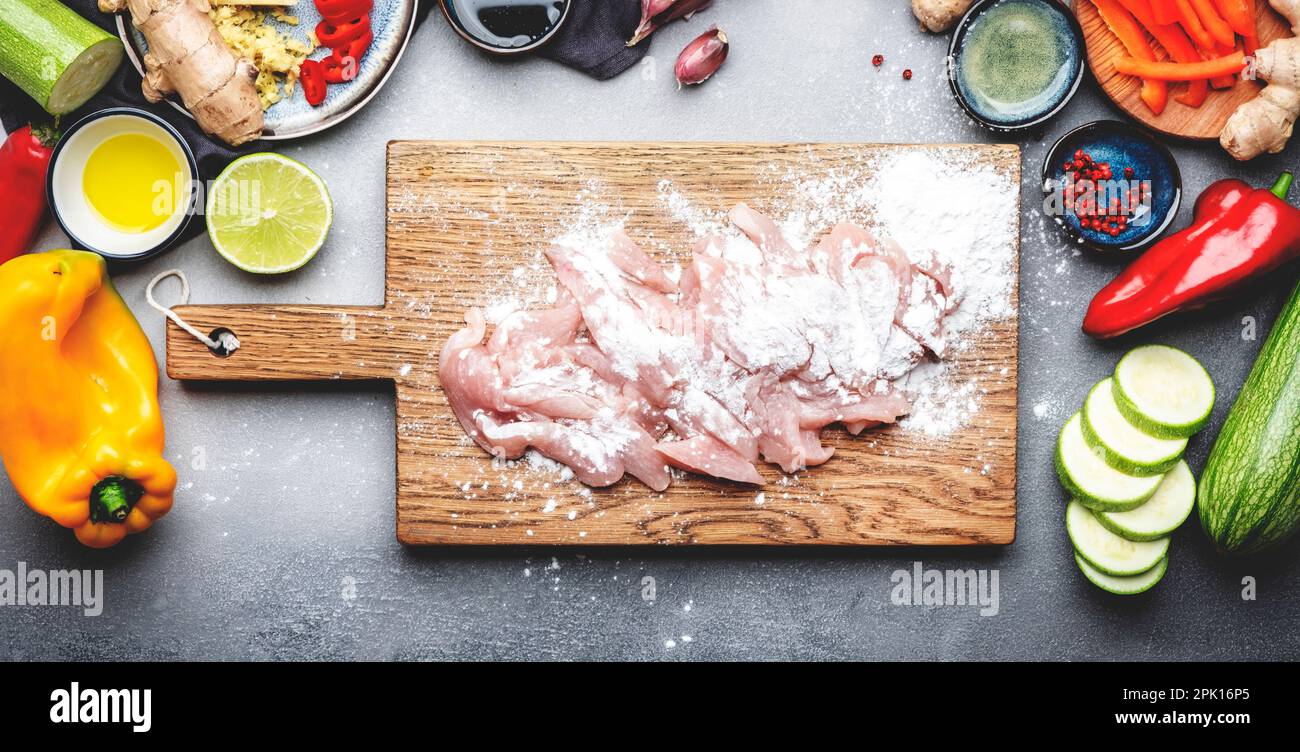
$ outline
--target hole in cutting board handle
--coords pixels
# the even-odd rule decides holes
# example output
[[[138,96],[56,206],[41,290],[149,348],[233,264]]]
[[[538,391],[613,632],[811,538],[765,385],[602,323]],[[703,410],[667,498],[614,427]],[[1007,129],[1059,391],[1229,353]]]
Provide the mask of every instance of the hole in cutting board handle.
[[[217,347],[209,347],[210,352],[216,357],[221,358],[227,358],[233,354],[233,350],[227,349],[224,344],[226,335],[234,335],[234,332],[228,328],[222,327],[215,329],[209,334],[209,338],[215,342],[219,343]]]

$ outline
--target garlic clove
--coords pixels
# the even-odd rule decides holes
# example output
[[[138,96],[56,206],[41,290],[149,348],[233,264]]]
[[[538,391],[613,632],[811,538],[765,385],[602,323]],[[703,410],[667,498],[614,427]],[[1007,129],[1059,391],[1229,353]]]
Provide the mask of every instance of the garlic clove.
[[[723,30],[715,25],[687,45],[680,54],[675,66],[675,75],[679,86],[698,84],[703,82],[712,76],[726,60],[729,49],[729,42]]]
[[[670,8],[676,0],[641,0],[641,19],[631,39],[625,44],[630,47],[635,45],[648,36],[659,26],[655,21],[656,17]]]
[[[629,47],[634,46],[647,37],[660,27],[675,20],[690,18],[697,12],[710,6],[714,0],[642,0],[641,20],[631,39],[625,44]]]

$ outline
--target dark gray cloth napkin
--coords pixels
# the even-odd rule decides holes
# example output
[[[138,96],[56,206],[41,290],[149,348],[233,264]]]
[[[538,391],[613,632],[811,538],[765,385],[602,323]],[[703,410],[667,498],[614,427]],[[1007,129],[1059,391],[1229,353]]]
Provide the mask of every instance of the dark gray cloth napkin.
[[[542,56],[601,79],[610,78],[635,64],[646,54],[649,40],[629,49],[624,45],[638,24],[640,12],[640,0],[572,0],[573,4],[563,28],[539,52]],[[172,124],[185,138],[195,152],[202,180],[211,180],[236,157],[244,153],[267,150],[267,144],[258,141],[235,150],[203,134],[193,120],[165,103],[150,105],[144,99],[140,89],[141,79],[134,67],[127,60],[106,87],[79,110],[64,117],[61,123],[70,125],[87,114],[110,107],[134,107],[149,110]],[[8,132],[32,122],[43,123],[51,119],[31,98],[10,82],[0,77],[0,122]],[[116,18],[98,10],[97,0],[61,0],[75,11],[116,36]],[[416,27],[425,21],[437,0],[418,0]],[[205,224],[198,222],[187,228],[186,239],[202,232]]]
[[[646,55],[650,44],[649,38],[630,48],[625,44],[635,31],[640,19],[640,0],[574,0],[564,25],[548,43],[538,51],[540,55],[603,80],[611,78],[633,66]]]

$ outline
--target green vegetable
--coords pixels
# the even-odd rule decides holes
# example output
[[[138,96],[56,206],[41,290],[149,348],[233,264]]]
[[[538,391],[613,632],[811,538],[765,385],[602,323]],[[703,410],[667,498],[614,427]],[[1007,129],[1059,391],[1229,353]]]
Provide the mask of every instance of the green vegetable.
[[[61,115],[77,109],[107,84],[124,57],[124,49],[119,39],[96,26],[56,0],[0,0],[0,74],[15,83],[52,115]]]
[[[1300,287],[1296,288],[1282,310],[1237,398],[1211,451],[1199,487],[1199,514],[1203,528],[1222,552],[1236,554],[1254,553],[1274,546],[1289,538],[1300,526]]]
[[[1159,475],[1168,471],[1179,461],[1187,444],[1187,438],[1165,439],[1152,436],[1133,425],[1118,408],[1114,398],[1113,379],[1108,377],[1094,387],[1084,404],[1082,427],[1086,441],[1112,467],[1127,474],[1139,476]]]
[[[1096,514],[1098,521],[1111,532],[1132,541],[1151,541],[1170,534],[1185,522],[1194,508],[1196,493],[1196,481],[1185,461],[1181,461],[1168,472],[1154,495],[1141,506],[1126,512],[1100,512]]]
[[[1137,594],[1148,590],[1160,581],[1166,573],[1168,565],[1168,557],[1164,558],[1152,569],[1140,574],[1131,576],[1112,576],[1100,571],[1093,567],[1076,552],[1075,557],[1076,563],[1087,579],[1100,588],[1114,594],[1125,595]]]
[[[1147,345],[1133,349],[1122,358],[1116,368],[1114,378],[1114,396],[1117,407],[1131,423],[1151,435],[1171,439],[1188,437],[1199,431],[1208,420],[1215,400],[1215,390],[1212,380],[1201,364],[1183,351],[1164,345]]]
[[[1140,505],[1155,493],[1161,481],[1161,476],[1132,476],[1114,469],[1085,441],[1080,413],[1075,413],[1067,422],[1059,435],[1056,456],[1056,466],[1060,482],[1072,496],[1089,508],[1102,511],[1127,511]]]
[[[1077,553],[1095,568],[1106,574],[1114,576],[1131,576],[1143,573],[1158,565],[1167,555],[1170,543],[1170,537],[1163,537],[1150,541],[1130,541],[1115,534],[1104,527],[1093,512],[1076,501],[1072,501],[1067,505],[1066,516],[1067,533]]]

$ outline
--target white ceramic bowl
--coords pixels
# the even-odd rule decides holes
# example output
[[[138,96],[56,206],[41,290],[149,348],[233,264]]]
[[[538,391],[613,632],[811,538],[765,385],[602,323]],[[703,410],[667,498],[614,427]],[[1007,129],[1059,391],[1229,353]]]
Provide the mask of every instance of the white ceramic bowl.
[[[194,155],[179,133],[161,118],[147,112],[130,108],[111,108],[94,113],[79,121],[66,131],[52,155],[47,184],[48,201],[56,221],[77,247],[93,251],[113,260],[136,260],[151,257],[165,250],[180,237],[194,214],[196,203],[195,183],[198,172]],[[109,138],[125,134],[141,134],[153,137],[169,149],[182,171],[173,182],[175,213],[159,226],[143,233],[126,233],[106,224],[88,202],[83,185],[83,175],[87,161],[96,148]]]

